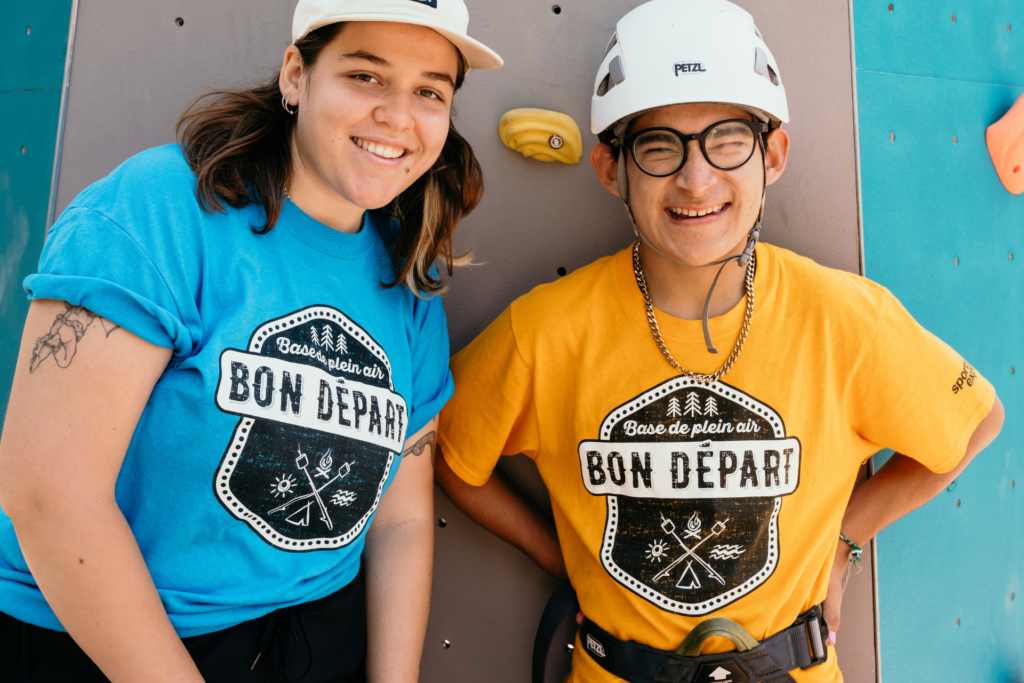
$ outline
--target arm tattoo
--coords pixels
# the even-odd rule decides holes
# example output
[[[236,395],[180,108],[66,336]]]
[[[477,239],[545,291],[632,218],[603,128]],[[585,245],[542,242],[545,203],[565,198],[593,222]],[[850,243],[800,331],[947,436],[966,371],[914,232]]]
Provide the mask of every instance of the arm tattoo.
[[[100,317],[82,306],[76,306],[65,302],[65,310],[57,315],[48,333],[37,339],[29,369],[33,374],[42,362],[52,356],[59,368],[67,368],[74,358],[79,341],[83,338],[91,324],[98,319],[106,338],[119,327]]]
[[[425,449],[429,446],[430,450],[431,463],[434,459],[436,436],[436,431],[431,431],[424,435],[414,444],[404,451],[403,458],[410,455],[417,456],[422,455]]]

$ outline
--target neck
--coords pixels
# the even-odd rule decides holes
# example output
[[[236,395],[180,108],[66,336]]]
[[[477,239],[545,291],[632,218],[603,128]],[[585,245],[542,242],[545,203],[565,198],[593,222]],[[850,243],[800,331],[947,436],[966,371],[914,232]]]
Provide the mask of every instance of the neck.
[[[303,164],[293,142],[292,147],[293,164],[289,176],[287,188],[292,201],[305,213],[322,224],[340,232],[354,234],[360,230],[365,209],[349,202]]]
[[[648,289],[655,307],[673,317],[688,320],[701,320],[706,298],[721,265],[696,268],[683,266],[672,262],[659,255],[645,244],[641,242],[641,260]],[[736,306],[744,297],[746,268],[737,265],[738,261],[734,260],[725,264],[709,308],[709,318],[720,317]],[[743,241],[731,251],[719,258],[741,254],[747,241],[745,235]]]

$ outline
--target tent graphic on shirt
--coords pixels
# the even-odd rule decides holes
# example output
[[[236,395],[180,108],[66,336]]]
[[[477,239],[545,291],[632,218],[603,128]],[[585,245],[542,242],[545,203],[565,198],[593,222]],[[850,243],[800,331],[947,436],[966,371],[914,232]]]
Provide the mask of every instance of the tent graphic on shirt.
[[[589,494],[606,497],[607,513],[600,554],[602,564],[615,580],[665,611],[698,616],[715,611],[758,588],[775,571],[780,555],[778,517],[784,497],[793,493],[799,484],[801,450],[799,440],[786,435],[783,420],[772,408],[721,381],[706,386],[684,377],[676,377],[651,389],[611,411],[602,422],[598,439],[583,441],[579,447],[581,474]]]
[[[217,499],[234,517],[247,523],[263,540],[280,549],[297,552],[342,548],[359,537],[379,503],[385,484],[406,437],[407,407],[403,397],[394,391],[390,363],[382,348],[364,329],[333,306],[312,306],[264,323],[252,335],[246,350],[226,349],[220,356],[220,375],[215,400],[222,411],[240,416],[212,482]]]

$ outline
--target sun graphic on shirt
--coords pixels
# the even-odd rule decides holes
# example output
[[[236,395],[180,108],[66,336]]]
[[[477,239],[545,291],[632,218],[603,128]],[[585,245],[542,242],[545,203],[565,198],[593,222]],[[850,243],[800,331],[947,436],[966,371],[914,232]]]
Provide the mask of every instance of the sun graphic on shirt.
[[[652,562],[660,562],[664,557],[666,550],[666,546],[664,542],[658,539],[650,544],[646,553],[647,559]]]
[[[275,483],[271,486],[270,490],[273,494],[275,498],[285,496],[291,489],[297,480],[290,474],[285,473],[276,478]]]

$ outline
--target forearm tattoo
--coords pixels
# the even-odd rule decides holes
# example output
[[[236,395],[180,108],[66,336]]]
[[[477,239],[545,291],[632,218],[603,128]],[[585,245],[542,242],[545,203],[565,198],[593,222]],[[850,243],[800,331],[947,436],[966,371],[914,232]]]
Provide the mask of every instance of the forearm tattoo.
[[[431,462],[434,463],[434,455],[436,447],[436,431],[431,431],[424,435],[415,443],[404,451],[403,458],[410,455],[417,456],[421,456],[426,448],[430,448],[430,454]]]
[[[98,319],[106,338],[119,327],[81,306],[73,305],[65,302],[65,310],[57,315],[48,333],[37,339],[29,369],[33,374],[42,362],[51,356],[60,368],[67,368],[71,363],[76,353],[78,344],[84,336],[93,322]]]

